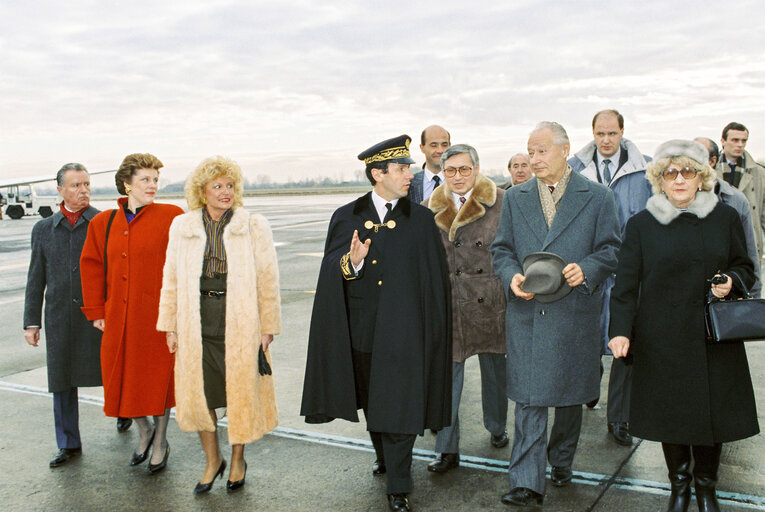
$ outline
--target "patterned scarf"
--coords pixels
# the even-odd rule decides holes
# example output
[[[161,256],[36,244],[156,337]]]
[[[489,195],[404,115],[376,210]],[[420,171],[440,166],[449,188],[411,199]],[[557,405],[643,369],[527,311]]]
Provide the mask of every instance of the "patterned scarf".
[[[82,214],[87,208],[86,207],[76,212],[72,212],[68,210],[65,206],[63,200],[60,204],[60,210],[72,227],[74,227],[77,222]]]
[[[549,229],[553,222],[557,210],[557,206],[564,194],[571,176],[572,170],[568,165],[553,192],[550,192],[548,186],[540,180],[537,180],[539,195],[544,216]]]

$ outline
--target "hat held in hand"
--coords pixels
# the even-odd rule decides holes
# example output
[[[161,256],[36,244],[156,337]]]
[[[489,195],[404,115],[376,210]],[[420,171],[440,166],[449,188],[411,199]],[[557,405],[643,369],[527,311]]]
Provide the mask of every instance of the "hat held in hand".
[[[567,263],[561,257],[553,253],[543,252],[535,252],[526,256],[522,262],[525,280],[520,287],[526,292],[535,294],[535,299],[541,303],[549,303],[559,300],[571,292],[572,288],[565,279],[562,272]]]

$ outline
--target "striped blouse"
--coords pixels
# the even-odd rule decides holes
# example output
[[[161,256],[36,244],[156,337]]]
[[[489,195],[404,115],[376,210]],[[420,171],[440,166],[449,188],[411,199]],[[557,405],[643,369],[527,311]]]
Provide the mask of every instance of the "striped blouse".
[[[223,243],[223,234],[225,227],[231,219],[233,210],[229,209],[222,215],[219,221],[212,219],[207,210],[207,208],[203,208],[203,221],[207,239],[204,257],[203,274],[208,277],[213,277],[217,274],[226,274],[227,270],[226,255]]]

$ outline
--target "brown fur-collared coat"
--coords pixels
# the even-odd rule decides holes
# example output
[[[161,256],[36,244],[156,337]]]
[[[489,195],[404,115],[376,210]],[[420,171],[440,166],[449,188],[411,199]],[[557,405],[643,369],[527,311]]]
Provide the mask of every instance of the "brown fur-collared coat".
[[[244,208],[236,208],[223,234],[228,270],[226,301],[225,357],[228,434],[230,444],[247,443],[258,439],[277,426],[277,413],[272,376],[261,376],[256,367],[261,334],[278,334],[280,330],[280,297],[276,253],[269,224],[262,215],[249,215]],[[176,418],[181,429],[188,431],[214,431],[215,427],[208,411],[203,384],[199,281],[202,273],[206,239],[201,210],[195,210],[176,218],[171,227],[164,271],[157,330],[162,331],[176,331],[178,339],[175,370]]]
[[[500,279],[494,274],[489,248],[495,237],[499,220],[504,190],[498,189],[494,182],[478,173],[472,193],[461,209],[457,210],[451,193],[444,183],[437,188],[425,204],[435,213],[435,221],[439,229],[446,254],[452,293],[453,361],[460,362],[475,354],[484,353],[505,354],[505,316],[506,302]]]

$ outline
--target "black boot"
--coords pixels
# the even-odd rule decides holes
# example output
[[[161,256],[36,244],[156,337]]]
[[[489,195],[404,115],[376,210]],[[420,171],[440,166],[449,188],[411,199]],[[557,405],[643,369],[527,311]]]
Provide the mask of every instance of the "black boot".
[[[719,512],[720,508],[717,500],[716,493],[717,474],[720,462],[721,444],[716,444],[712,446],[693,446],[694,467],[693,472],[695,483],[695,489],[698,506],[700,512]]]
[[[690,500],[690,492],[691,476],[690,471],[691,447],[686,445],[662,443],[662,447],[668,471],[668,475],[671,485],[671,492],[667,512],[686,512],[688,508]]]

